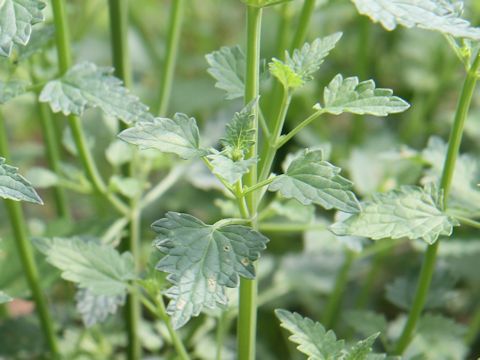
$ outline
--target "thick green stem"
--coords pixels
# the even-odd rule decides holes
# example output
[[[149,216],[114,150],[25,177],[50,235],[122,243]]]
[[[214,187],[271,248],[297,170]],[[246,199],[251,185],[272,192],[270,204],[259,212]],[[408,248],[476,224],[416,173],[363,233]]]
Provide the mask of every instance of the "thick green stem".
[[[128,52],[128,0],[109,0],[109,8],[110,24],[111,40],[112,60],[114,68],[114,75],[123,81],[125,86],[129,87],[131,83],[131,79],[130,60]]]
[[[256,300],[257,296],[257,282],[253,280],[242,279],[240,280],[239,301],[238,336],[237,352],[239,360],[255,360],[255,355],[256,324],[257,308]],[[260,48],[261,30],[262,8],[247,6],[247,63],[245,87],[245,96],[244,100],[246,104],[257,98],[259,94],[259,80]],[[250,215],[254,220],[257,210],[257,205],[255,193],[253,192],[246,196],[246,200]],[[257,157],[258,129],[258,104],[255,110],[253,125],[257,131],[255,144],[251,148],[249,152],[249,158]],[[257,183],[257,168],[255,164],[245,178],[245,185],[249,188]],[[255,227],[255,220],[251,225]]]
[[[5,200],[6,211],[10,221],[13,232],[16,247],[22,264],[23,270],[35,304],[40,323],[50,351],[50,358],[59,360],[60,356],[55,334],[54,325],[50,315],[45,296],[40,285],[40,279],[32,247],[27,232],[27,226],[21,204],[11,200]],[[3,117],[0,116],[0,155],[8,160],[10,157],[5,123]]]
[[[477,54],[476,58],[472,66],[468,71],[460,96],[448,145],[447,153],[440,182],[440,187],[443,192],[444,198],[444,209],[447,208],[448,197],[450,192],[457,158],[459,153],[465,123],[468,113],[475,88],[478,78],[478,71],[480,67],[480,54]],[[424,307],[428,292],[434,272],[437,254],[440,241],[437,241],[434,245],[429,245],[424,256],[424,260],[420,274],[414,299],[406,324],[393,352],[397,355],[401,355],[409,345],[413,336],[417,324]]]
[[[352,265],[355,259],[355,253],[350,250],[346,250],[344,262],[336,278],[334,288],[329,298],[325,308],[322,323],[325,328],[329,329],[333,328],[335,324],[338,317],[340,308],[342,303],[342,299],[348,282],[348,276]]]
[[[171,6],[171,11],[169,17],[170,21],[168,30],[167,39],[164,62],[163,63],[159,93],[159,99],[157,113],[161,116],[165,116],[168,110],[171,95],[174,72],[178,52],[180,35],[184,16],[185,0],[173,0]]]

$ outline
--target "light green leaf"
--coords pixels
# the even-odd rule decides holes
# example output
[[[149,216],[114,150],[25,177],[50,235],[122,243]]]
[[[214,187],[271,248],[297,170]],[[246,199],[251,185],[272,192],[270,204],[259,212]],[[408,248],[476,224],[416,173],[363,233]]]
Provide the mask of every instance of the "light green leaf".
[[[79,289],[76,294],[75,298],[76,302],[76,309],[81,315],[84,325],[88,328],[96,324],[104,322],[110,314],[115,314],[119,306],[124,306],[126,295],[125,293],[116,295],[99,295],[92,292],[88,289]]]
[[[2,82],[0,80],[0,104],[3,104],[12,99],[27,92],[28,83],[24,81],[18,80],[10,80],[12,81]]]
[[[114,166],[120,166],[132,160],[133,154],[133,147],[123,141],[116,139],[109,145],[105,152],[106,158],[109,163]]]
[[[285,89],[294,89],[303,86],[304,82],[301,76],[296,73],[291,67],[285,64],[281,61],[274,58],[269,64],[269,70],[272,75],[277,78],[279,82],[283,85]]]
[[[64,279],[78,284],[80,288],[88,289],[92,293],[96,295],[116,296],[124,294],[127,289],[128,281],[136,279],[133,257],[129,252],[121,254],[110,245],[104,245],[95,240],[86,240],[79,238],[59,238],[47,239],[43,238],[34,240],[35,246],[43,253],[47,256],[47,261],[54,266],[62,271],[61,275]]]
[[[128,124],[143,121],[152,121],[153,117],[148,111],[148,107],[141,103],[138,98],[130,93],[128,89],[123,86],[122,81],[114,77],[112,68],[98,67],[94,63],[84,62],[74,66],[64,75],[59,79],[48,82],[41,92],[39,99],[40,101],[49,103],[51,108],[55,112],[61,112],[65,115],[73,114],[80,116],[86,109],[99,107],[106,115],[120,119]]]
[[[36,188],[47,188],[58,185],[60,179],[58,175],[52,171],[45,168],[36,167],[29,169],[25,177],[30,180],[31,184]]]
[[[412,239],[422,239],[432,245],[440,235],[450,236],[454,226],[458,225],[455,220],[443,212],[438,192],[434,187],[424,189],[419,187],[411,186],[405,186],[400,189],[374,195],[372,200],[362,204],[363,211],[353,215],[341,222],[337,222],[331,226],[331,230],[337,235],[341,236],[348,235],[354,235],[366,237],[376,240],[384,238],[390,238],[395,239],[405,237]]]
[[[17,201],[25,201],[43,205],[43,202],[29,182],[17,172],[17,168],[5,164],[5,159],[0,157],[0,198],[9,199]]]
[[[208,225],[188,214],[169,212],[166,217],[155,222],[152,227],[157,234],[156,245],[159,250],[166,255],[157,265],[157,269],[169,274],[167,278],[173,285],[165,294],[171,298],[166,311],[172,316],[172,323],[177,328],[181,327],[193,316],[198,316],[203,307],[214,309],[219,305],[227,305],[227,298],[224,291],[226,287],[233,288],[238,286],[240,276],[252,280],[255,276],[255,270],[253,264],[259,257],[261,251],[265,249],[268,239],[256,231],[248,227],[239,225]]]
[[[42,28],[36,29],[32,32],[30,39],[27,45],[18,48],[17,61],[24,61],[28,59],[32,56],[41,51],[45,50],[49,44],[54,39],[55,31],[55,27],[52,25],[48,26],[43,26]]]
[[[26,45],[29,41],[32,30],[31,26],[44,20],[44,16],[42,12],[46,5],[44,2],[37,0],[4,0],[0,2],[0,55],[8,57],[11,53],[14,44]]]
[[[213,173],[220,176],[224,179],[230,184],[234,184],[238,182],[243,176],[249,172],[251,167],[257,163],[257,158],[252,158],[244,160],[239,160],[235,161],[226,156],[221,153],[210,155],[208,157],[210,161],[213,166]]]
[[[119,138],[127,142],[138,146],[142,149],[152,148],[163,152],[176,154],[185,159],[191,159],[204,156],[208,153],[199,147],[199,131],[195,119],[181,113],[176,113],[172,119],[166,118],[157,118],[150,122],[138,122],[135,126],[125,130],[119,134]]]
[[[293,222],[302,223],[310,223],[314,220],[315,216],[315,207],[312,205],[304,205],[294,199],[284,201],[272,201],[269,206],[267,211],[272,213],[272,216],[279,216],[289,220]]]
[[[355,213],[360,211],[360,206],[353,192],[351,191],[352,183],[346,179],[339,175],[341,169],[334,166],[328,162],[323,160],[323,155],[321,150],[307,151],[292,161],[284,174],[276,177],[270,185],[268,189],[271,191],[279,191],[285,198],[294,198],[303,204],[307,205],[313,203],[323,206],[326,209],[337,209],[346,212]]]
[[[368,16],[375,22],[379,22],[388,30],[394,30],[399,24],[408,28],[416,27],[424,29],[431,30],[456,37],[480,40],[480,28],[474,28],[467,20],[460,18],[463,11],[463,2],[455,0],[352,0],[360,13]]]
[[[0,291],[0,304],[2,304],[12,301],[13,299],[2,291]]]
[[[358,342],[348,350],[348,353],[341,359],[348,360],[365,360],[369,358],[369,356],[372,352],[372,347],[375,341],[381,333],[376,333],[371,335],[366,339],[362,340]]]
[[[386,116],[389,114],[402,112],[408,109],[410,105],[400,98],[392,95],[393,93],[391,89],[376,88],[374,81],[371,80],[360,82],[357,77],[350,77],[344,79],[342,75],[338,73],[324,91],[324,103],[323,108],[319,103],[314,106],[316,110],[337,115],[346,112],[363,115],[368,114],[376,116]]]
[[[206,60],[210,66],[208,69],[208,73],[217,81],[215,85],[218,88],[226,92],[226,98],[230,100],[244,97],[244,81],[246,66],[246,60],[245,55],[239,45],[231,47],[222,47],[221,49],[206,55]]]

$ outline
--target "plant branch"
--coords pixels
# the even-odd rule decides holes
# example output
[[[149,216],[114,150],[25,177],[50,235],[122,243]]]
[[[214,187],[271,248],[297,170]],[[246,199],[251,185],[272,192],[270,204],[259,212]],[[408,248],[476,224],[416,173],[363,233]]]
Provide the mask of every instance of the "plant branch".
[[[283,136],[282,135],[276,143],[275,142],[275,147],[277,150],[283,146],[289,141],[304,128],[323,114],[323,110],[319,110],[311,115],[306,119],[303,121],[287,134]]]

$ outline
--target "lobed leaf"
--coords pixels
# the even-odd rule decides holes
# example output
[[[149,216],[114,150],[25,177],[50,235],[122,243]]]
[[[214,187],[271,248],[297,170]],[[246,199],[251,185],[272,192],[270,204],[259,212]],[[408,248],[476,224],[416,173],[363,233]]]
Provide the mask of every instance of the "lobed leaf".
[[[306,150],[303,154],[293,160],[288,167],[285,174],[276,177],[270,185],[268,189],[271,191],[279,191],[285,198],[294,198],[305,205],[313,203],[323,206],[326,209],[336,209],[350,213],[355,213],[360,211],[360,205],[351,189],[353,184],[348,180],[339,175],[341,169],[334,166],[328,162],[323,160],[323,154],[321,150],[310,151]]]
[[[280,83],[282,84],[285,89],[293,89],[298,88],[304,85],[304,82],[301,76],[295,72],[292,68],[281,61],[274,58],[269,64],[269,70],[272,75],[277,78]]]
[[[333,224],[330,229],[338,236],[351,235],[363,236],[376,240],[384,238],[390,238],[395,239],[405,237],[412,239],[422,239],[432,245],[440,235],[450,236],[454,226],[458,225],[455,220],[443,212],[436,188],[422,188],[414,186],[405,186],[400,189],[374,195],[371,201],[364,202],[361,213],[352,215],[344,221]]]
[[[368,114],[376,116],[386,116],[389,114],[402,112],[408,109],[410,105],[402,99],[393,95],[393,93],[390,89],[376,88],[375,82],[371,80],[360,82],[357,77],[349,77],[344,79],[342,75],[338,73],[324,90],[324,103],[323,107],[318,103],[314,108],[320,111],[337,115],[346,112],[363,115]]]
[[[48,82],[43,89],[39,97],[39,101],[49,103],[53,112],[61,112],[65,115],[75,114],[73,115],[81,116],[86,109],[99,107],[106,115],[120,119],[126,123],[131,124],[142,121],[151,122],[154,118],[148,111],[148,107],[140,102],[138,98],[130,93],[128,89],[124,87],[122,81],[112,75],[114,69],[103,67],[98,67],[94,64],[89,62],[84,62],[74,66],[65,74],[59,79]]]
[[[213,166],[213,173],[220,176],[230,184],[234,184],[238,182],[243,176],[249,172],[251,167],[257,163],[258,159],[256,158],[252,158],[244,160],[239,160],[235,161],[219,152],[218,154],[213,154],[208,156],[209,160]]]
[[[165,294],[171,298],[166,311],[172,316],[172,322],[175,328],[181,327],[193,316],[198,316],[203,307],[212,308],[227,304],[227,298],[225,294],[225,287],[233,288],[238,286],[240,276],[252,280],[255,276],[255,270],[253,264],[259,257],[261,251],[265,249],[268,239],[256,231],[248,227],[239,225],[208,225],[191,215],[172,212],[167,212],[166,217],[153,223],[152,227],[157,234],[155,245],[165,256],[157,263],[157,269],[169,274],[167,278],[173,285]]]
[[[24,81],[20,80],[11,80],[6,82],[0,82],[0,104],[3,104],[12,99],[27,92],[28,83]]]
[[[204,156],[208,153],[199,147],[199,131],[195,119],[181,113],[176,113],[172,119],[166,118],[156,118],[150,122],[138,122],[135,126],[125,130],[120,133],[119,138],[127,142],[138,146],[142,149],[155,149],[163,152],[176,154],[184,159],[191,159]]]
[[[89,290],[90,289],[79,289],[75,297],[77,310],[81,315],[85,327],[89,328],[96,324],[104,322],[110,314],[115,314],[119,306],[123,306],[126,298],[125,293],[116,295],[98,295]]]
[[[18,169],[9,165],[5,164],[5,159],[0,157],[0,197],[6,199],[18,201],[25,201],[43,205],[43,202],[35,190],[27,180],[17,172]]]
[[[93,240],[88,241],[80,238],[56,238],[50,239],[42,238],[40,239],[35,239],[35,244],[38,249],[47,256],[47,261],[54,266],[61,270],[61,275],[64,279],[78,284],[79,288],[88,289],[90,293],[97,295],[114,296],[124,295],[127,289],[128,281],[136,279],[133,257],[129,252],[121,254],[111,246],[101,244],[97,241]]]
[[[456,0],[352,0],[360,13],[368,16],[375,22],[380,22],[386,29],[391,31],[399,25],[409,28],[416,27],[435,31],[455,37],[466,38],[480,40],[480,28],[472,27],[470,23],[461,17],[463,10],[463,2]]]
[[[42,12],[46,5],[44,2],[37,0],[4,0],[0,2],[0,55],[6,57],[10,56],[14,44],[25,45],[28,43],[32,30],[31,26],[44,20],[44,16]]]

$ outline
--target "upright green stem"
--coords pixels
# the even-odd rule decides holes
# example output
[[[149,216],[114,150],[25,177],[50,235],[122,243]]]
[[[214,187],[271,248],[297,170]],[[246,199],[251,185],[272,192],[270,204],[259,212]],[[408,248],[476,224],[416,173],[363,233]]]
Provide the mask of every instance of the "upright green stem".
[[[256,302],[257,294],[257,284],[255,280],[242,279],[240,280],[239,301],[238,336],[237,352],[239,360],[255,360],[255,355],[256,324],[257,306]],[[247,6],[247,63],[245,87],[245,105],[258,97],[259,93],[259,72],[262,8]],[[250,215],[254,220],[256,215],[257,207],[255,193],[253,192],[246,196],[246,200]],[[258,104],[255,110],[254,122],[253,126],[257,131],[257,140],[251,148],[249,152],[249,158],[257,157],[258,127]],[[250,171],[245,177],[245,185],[249,187],[255,185],[257,181],[257,167],[253,166]],[[256,226],[255,219],[253,225],[254,228]]]
[[[476,58],[472,66],[468,71],[460,96],[449,141],[446,157],[440,182],[440,187],[443,192],[444,198],[444,209],[446,209],[454,173],[455,166],[461,144],[465,121],[467,117],[473,95],[478,78],[478,71],[480,67],[480,54],[477,54]],[[440,243],[438,240],[435,244],[429,245],[424,256],[424,260],[420,274],[414,299],[406,324],[394,350],[395,355],[401,355],[409,345],[414,333],[417,324],[425,304],[435,267],[437,251]]]
[[[59,359],[60,356],[55,334],[54,325],[50,315],[46,300],[40,285],[40,279],[34,256],[32,247],[27,232],[27,226],[21,204],[11,200],[5,200],[6,209],[12,228],[16,246],[31,293],[36,306],[36,311],[51,354],[51,359]],[[3,117],[0,116],[0,155],[9,160],[10,157],[5,125]]]
[[[166,115],[171,95],[173,78],[178,51],[179,46],[179,42],[183,19],[185,4],[185,0],[173,0],[171,6],[171,11],[169,17],[170,21],[168,30],[166,47],[165,52],[165,57],[162,69],[161,80],[159,92],[159,104],[156,113],[162,116]]]
[[[131,79],[130,60],[128,52],[128,0],[109,0],[109,14],[110,20],[111,42],[112,58],[114,69],[114,75],[123,81],[125,86],[129,87],[131,83]]]

